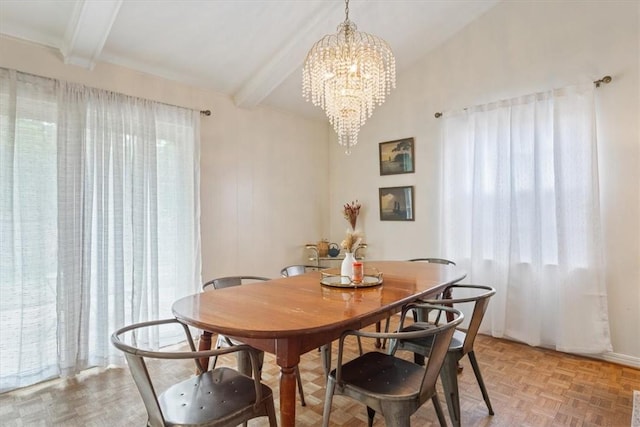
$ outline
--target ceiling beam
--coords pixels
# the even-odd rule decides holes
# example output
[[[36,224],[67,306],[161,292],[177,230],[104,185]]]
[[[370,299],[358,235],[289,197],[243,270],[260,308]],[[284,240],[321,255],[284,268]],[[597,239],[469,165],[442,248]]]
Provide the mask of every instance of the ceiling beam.
[[[95,65],[107,39],[120,8],[123,0],[102,0],[98,1],[84,0],[77,0],[75,5],[73,13],[68,23],[63,42],[60,49],[65,63],[80,66],[91,70]]]
[[[317,34],[327,34],[326,19],[331,13],[336,11],[335,2],[321,2],[317,8],[310,15],[311,17],[304,27],[293,33],[279,50],[275,52],[267,63],[256,71],[253,75],[243,86],[238,89],[233,97],[236,106],[244,108],[252,108],[258,105],[266,98],[287,78],[298,69],[302,62],[304,57],[299,55],[300,45],[303,40],[310,39]],[[300,56],[300,61],[291,60],[292,56]],[[310,49],[313,44],[309,44],[305,49]]]

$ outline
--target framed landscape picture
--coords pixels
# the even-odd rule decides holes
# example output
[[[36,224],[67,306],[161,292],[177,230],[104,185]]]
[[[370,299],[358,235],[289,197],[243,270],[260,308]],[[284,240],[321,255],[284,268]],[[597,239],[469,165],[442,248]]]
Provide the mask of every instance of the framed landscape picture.
[[[414,221],[414,186],[403,186],[401,187],[393,187],[379,188],[379,195],[380,217],[381,221]]]
[[[414,173],[414,138],[407,138],[398,140],[379,143],[380,175],[388,175],[408,173]]]

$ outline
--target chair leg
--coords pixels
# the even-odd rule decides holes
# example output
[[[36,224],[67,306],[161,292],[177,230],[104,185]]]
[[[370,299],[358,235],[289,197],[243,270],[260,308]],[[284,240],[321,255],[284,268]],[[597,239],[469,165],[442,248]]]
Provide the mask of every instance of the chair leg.
[[[247,352],[242,351],[236,353],[237,365],[237,371],[247,376],[252,377],[253,373],[250,356]],[[261,378],[262,369],[264,361],[264,352],[260,351],[258,354],[258,374]]]
[[[368,423],[368,427],[372,427],[376,411],[370,407],[368,405],[367,407]]]
[[[326,388],[325,400],[323,412],[323,418],[322,427],[328,427],[329,425],[330,414],[335,387],[335,379],[331,377],[328,377]]]
[[[300,396],[301,404],[302,406],[306,406],[306,402],[305,401],[303,388],[300,371],[298,365],[296,365],[295,371],[298,388],[298,391]]]
[[[475,375],[482,393],[483,397],[488,409],[490,415],[495,415],[491,405],[488,393],[485,386],[475,355],[474,351],[469,351],[468,356],[470,361]]]
[[[387,333],[389,332],[390,321],[390,317],[387,317],[385,321],[385,327],[384,332]],[[386,348],[387,339],[385,337],[382,341],[382,345],[381,348],[384,349]]]
[[[221,348],[222,346],[221,342],[223,342],[222,338],[219,335],[216,340],[216,344],[215,348],[216,350]],[[218,357],[217,355],[213,357],[213,359],[211,369],[211,370],[215,369],[217,362]]]
[[[267,417],[268,415],[269,425],[271,427],[277,427],[277,420],[276,416],[275,407],[273,400],[271,399],[270,401],[266,403]]]
[[[441,427],[446,427],[447,425],[442,408],[439,401],[437,393],[435,393],[432,397],[432,402],[433,404]]]
[[[398,343],[396,339],[390,339],[389,342],[387,353],[387,354],[391,355],[395,355],[396,352],[398,347]]]
[[[455,427],[460,427],[461,422],[460,417],[460,408],[457,377],[457,358],[450,353],[448,353],[443,364],[440,374],[450,416],[452,422]]]
[[[426,321],[429,315],[425,315],[425,310],[419,309],[414,309],[412,310],[414,321],[415,322],[421,322]],[[417,365],[424,366],[425,364],[425,356],[415,353],[414,354],[414,363],[419,364]]]
[[[321,353],[322,366],[324,371],[325,377],[325,381],[328,377],[331,369],[331,349],[332,345],[330,341],[330,343],[324,345],[320,347]]]

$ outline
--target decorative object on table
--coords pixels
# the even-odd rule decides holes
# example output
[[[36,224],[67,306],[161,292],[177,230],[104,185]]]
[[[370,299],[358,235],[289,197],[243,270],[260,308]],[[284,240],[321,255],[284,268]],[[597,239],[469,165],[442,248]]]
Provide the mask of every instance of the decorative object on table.
[[[355,260],[354,252],[356,251],[362,240],[360,233],[348,231],[345,238],[342,242],[341,245],[345,252],[345,257],[342,262],[341,267],[341,274],[343,283],[346,284],[352,280],[353,274],[353,264]]]
[[[340,248],[337,243],[331,243],[329,244],[328,255],[331,257],[337,257],[340,253]]]
[[[322,241],[317,242],[317,248],[318,256],[321,257],[327,257],[328,254],[329,244],[328,240],[324,239],[320,240]]]
[[[362,283],[364,279],[363,278],[364,273],[363,272],[363,263],[360,261],[355,260],[352,265],[353,266],[352,281],[352,282],[357,285]]]
[[[356,231],[357,219],[360,213],[361,205],[358,200],[343,205],[343,216],[349,223],[351,227],[347,232],[345,239],[342,241],[341,246],[345,251],[345,257],[341,265],[341,274],[346,284],[352,279],[353,273],[353,262],[355,262],[355,252],[362,241],[361,233]]]
[[[406,138],[398,140],[385,142],[379,144],[379,157],[380,175],[391,175],[396,174],[411,173],[415,172],[414,165],[414,138]]]
[[[356,230],[356,225],[359,214],[361,208],[361,204],[356,200],[351,202],[344,205],[343,210],[343,214],[344,218],[348,221],[351,226],[351,230],[354,231]]]
[[[345,284],[351,283],[352,278],[353,274],[353,265],[355,258],[353,252],[345,252],[345,256],[341,264],[341,269],[342,283]]]
[[[380,221],[414,221],[414,186],[403,186],[401,187],[393,187],[379,188],[379,195],[380,217]]]
[[[336,34],[327,35],[313,45],[306,57],[303,68],[303,95],[306,100],[323,109],[337,134],[339,144],[345,146],[346,153],[350,154],[352,147],[356,145],[359,129],[371,115],[375,106],[382,104],[392,88],[395,88],[396,76],[395,58],[387,42],[374,35],[358,31],[355,23],[349,20],[349,0],[345,0],[345,21],[338,26]]]
[[[321,279],[320,283],[325,286],[340,288],[363,288],[377,286],[383,283],[383,277],[382,273],[375,269],[368,269],[363,272],[361,280],[357,282],[341,274],[339,275],[327,272],[321,272]]]

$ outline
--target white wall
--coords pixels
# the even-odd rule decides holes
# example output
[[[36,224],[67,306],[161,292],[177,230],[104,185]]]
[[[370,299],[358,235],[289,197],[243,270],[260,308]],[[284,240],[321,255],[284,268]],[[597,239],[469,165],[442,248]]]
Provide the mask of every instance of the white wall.
[[[328,225],[327,207],[328,197],[328,128],[326,123],[302,118],[269,108],[241,109],[235,107],[229,97],[108,64],[98,64],[93,71],[65,65],[56,51],[0,36],[0,66],[48,77],[56,78],[176,105],[197,109],[211,109],[213,114],[201,119],[201,218],[203,279],[235,274],[246,274],[276,277],[284,265],[304,262],[304,243],[316,241]]]
[[[621,362],[638,364],[640,360],[640,179],[640,142],[639,27],[640,3],[624,1],[507,1],[498,5],[443,45],[397,77],[398,86],[384,105],[378,108],[361,132],[359,144],[350,156],[345,156],[334,140],[331,150],[330,236],[335,242],[342,237],[346,224],[339,212],[344,202],[357,198],[365,204],[366,211],[361,219],[369,246],[368,259],[405,259],[412,257],[438,255],[439,121],[433,117],[435,113],[597,79],[610,74],[614,82],[597,90],[601,195],[606,255],[606,280],[608,289],[610,322],[614,352]],[[415,136],[416,173],[381,177],[378,165],[378,142]],[[379,222],[377,194],[378,187],[415,185],[415,222]]]
[[[265,108],[254,111],[237,109],[228,100],[225,109],[217,108],[214,119],[218,124],[202,135],[201,177],[203,278],[209,278],[240,273],[276,277],[285,265],[305,262],[303,247],[305,243],[317,241],[322,231],[328,228],[328,218],[326,208],[328,201],[328,128],[326,123],[306,120]]]

